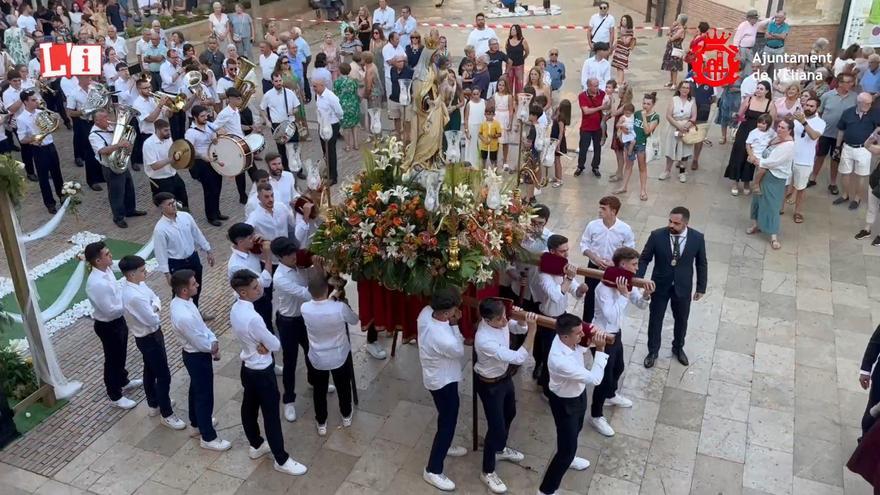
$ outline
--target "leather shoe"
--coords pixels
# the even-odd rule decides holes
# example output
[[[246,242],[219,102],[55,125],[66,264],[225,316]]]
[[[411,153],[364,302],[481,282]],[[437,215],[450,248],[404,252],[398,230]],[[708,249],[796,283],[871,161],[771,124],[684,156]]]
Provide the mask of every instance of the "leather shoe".
[[[592,169],[592,171],[593,175],[597,178],[601,178],[601,171],[600,173],[599,169]]]
[[[689,361],[687,356],[683,350],[684,349],[680,349],[676,350],[673,350],[673,354],[677,357],[677,359],[683,366],[687,366],[689,365]]]
[[[114,224],[115,223],[117,227],[122,228],[127,228],[128,226],[127,222],[123,219],[118,219],[120,220],[114,220]]]
[[[134,171],[141,171],[142,169],[142,168],[141,164],[133,163],[131,165],[131,169]]]
[[[38,182],[38,177],[34,174],[27,174],[27,179],[33,182]]]
[[[99,184],[92,184],[88,186],[94,191],[103,191],[103,187]]]
[[[57,213],[57,208],[55,204],[47,206],[48,213],[53,214],[53,215]]]
[[[647,353],[649,354],[645,357],[644,364],[645,368],[649,369],[653,367],[657,358],[657,353]]]
[[[140,210],[136,210],[126,216],[129,217],[136,217],[145,216],[148,214],[144,211]]]
[[[218,227],[222,225],[222,223],[220,220],[216,219],[209,219],[208,222],[210,224]]]
[[[239,199],[239,203],[243,205],[247,204],[248,198],[244,196],[240,196]]]
[[[217,219],[223,221],[230,219],[228,218],[230,217],[222,214],[218,214]]]

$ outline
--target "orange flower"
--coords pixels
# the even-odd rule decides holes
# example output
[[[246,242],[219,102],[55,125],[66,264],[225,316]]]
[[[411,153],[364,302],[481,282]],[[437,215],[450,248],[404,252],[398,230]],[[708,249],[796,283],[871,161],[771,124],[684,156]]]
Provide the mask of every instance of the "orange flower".
[[[356,193],[360,193],[362,189],[361,184],[359,181],[357,181],[353,183],[351,187],[352,192]]]
[[[377,213],[377,212],[374,208],[370,207],[367,207],[365,211],[366,216],[369,217],[375,217]]]
[[[361,217],[357,215],[353,215],[348,218],[348,223],[353,226],[359,225],[361,222]]]
[[[415,215],[417,219],[421,220],[422,219],[426,216],[426,210],[422,208],[420,208],[415,211]]]
[[[371,244],[368,249],[368,252],[372,255],[378,255],[379,253],[379,249],[377,245],[373,244]]]
[[[394,217],[392,221],[392,222],[396,228],[397,227],[402,226],[403,222],[402,218],[398,217]]]
[[[391,211],[395,212],[398,211],[398,205],[394,203],[388,205],[388,209]]]
[[[376,226],[373,231],[375,236],[380,237],[382,237],[384,233],[384,229],[382,227]]]

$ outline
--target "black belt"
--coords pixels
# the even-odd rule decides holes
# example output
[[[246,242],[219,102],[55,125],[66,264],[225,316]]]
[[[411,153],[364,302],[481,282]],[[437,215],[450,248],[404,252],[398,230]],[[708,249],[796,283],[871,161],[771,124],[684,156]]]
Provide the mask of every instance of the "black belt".
[[[845,143],[846,146],[857,149],[860,148],[864,148],[864,144],[860,144],[852,145],[854,144]]]
[[[504,374],[496,378],[488,378],[484,377],[478,373],[476,375],[479,381],[486,384],[496,384],[501,382],[511,377],[513,373],[511,369],[510,364]]]

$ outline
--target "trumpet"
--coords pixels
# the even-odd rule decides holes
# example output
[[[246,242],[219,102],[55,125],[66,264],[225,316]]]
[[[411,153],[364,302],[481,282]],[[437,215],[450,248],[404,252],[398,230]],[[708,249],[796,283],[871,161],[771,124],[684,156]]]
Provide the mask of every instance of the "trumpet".
[[[35,80],[35,84],[41,93],[45,92],[51,95],[55,95],[57,90],[52,89],[49,84],[42,80],[42,78],[38,78]]]
[[[151,92],[150,95],[157,99],[159,104],[162,104],[164,99],[168,98],[170,101],[164,105],[173,112],[178,112],[183,110],[186,105],[186,98],[183,94],[174,95],[161,91],[157,92]]]

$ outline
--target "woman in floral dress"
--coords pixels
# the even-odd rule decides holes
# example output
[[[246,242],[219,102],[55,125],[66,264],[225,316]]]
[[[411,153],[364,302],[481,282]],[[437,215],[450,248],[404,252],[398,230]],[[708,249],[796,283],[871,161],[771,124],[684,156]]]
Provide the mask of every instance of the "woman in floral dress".
[[[343,115],[340,125],[346,143],[344,150],[358,149],[358,141],[357,126],[361,119],[360,112],[361,107],[358,92],[358,82],[350,76],[351,67],[350,64],[341,64],[339,68],[340,75],[334,83],[333,91],[339,99],[343,111]]]
[[[677,74],[683,70],[683,51],[682,46],[686,31],[687,15],[681,14],[672,25],[668,37],[665,50],[662,61],[661,70],[670,72],[670,81],[663,86],[670,89],[677,88]]]

